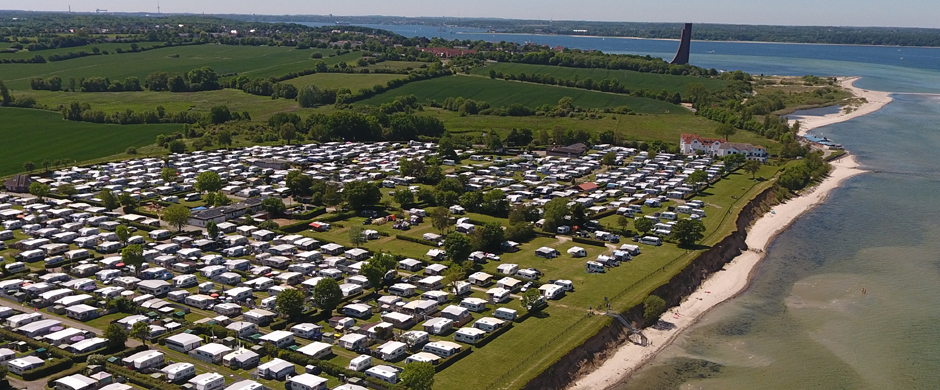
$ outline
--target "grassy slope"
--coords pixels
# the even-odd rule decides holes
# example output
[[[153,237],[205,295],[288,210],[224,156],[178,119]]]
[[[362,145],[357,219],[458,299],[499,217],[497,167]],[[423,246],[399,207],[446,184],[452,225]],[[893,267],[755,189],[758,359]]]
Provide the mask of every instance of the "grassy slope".
[[[323,61],[331,66],[340,62],[354,60],[361,57],[361,53],[353,52],[339,56],[328,57],[336,51],[321,49],[298,50],[290,47],[261,47],[208,44],[206,45],[184,46],[157,49],[138,53],[94,56],[41,64],[4,64],[0,71],[0,79],[4,80],[9,88],[21,90],[28,89],[28,80],[32,77],[48,77],[59,74],[66,86],[69,78],[109,77],[113,80],[121,80],[130,76],[136,76],[142,81],[147,75],[156,71],[177,72],[182,73],[207,65],[220,74],[236,73],[254,78],[280,75],[310,67],[316,60],[309,58],[313,52],[324,53]]]
[[[672,93],[677,92],[684,93],[687,85],[695,83],[700,83],[712,90],[717,90],[728,84],[724,81],[716,79],[699,78],[684,76],[667,75],[620,70],[576,68],[546,65],[539,65],[515,63],[487,63],[485,67],[475,68],[470,72],[479,75],[488,75],[490,70],[507,74],[513,74],[518,75],[522,73],[529,75],[535,74],[550,75],[557,79],[574,80],[576,76],[580,80],[590,78],[596,82],[605,79],[618,79],[622,85],[625,85],[632,89],[645,89],[658,92],[664,89]]]
[[[405,78],[407,75],[397,74],[374,74],[318,73],[284,81],[287,83],[300,87],[312,84],[322,89],[327,89],[348,88],[352,91],[357,91],[364,88],[370,88],[377,84],[385,85],[388,81]]]
[[[165,134],[182,130],[182,125],[172,124],[140,125],[111,125],[63,121],[60,114],[46,111],[9,108],[0,108],[0,115],[4,125],[0,127],[0,135],[7,147],[0,162],[0,176],[5,176],[22,171],[23,162],[29,160],[34,161],[38,166],[43,159],[52,160],[66,158],[83,161],[124,152],[128,146],[142,146],[154,143],[157,134]]]
[[[517,103],[533,108],[546,104],[555,106],[561,98],[568,96],[573,98],[576,105],[588,108],[598,108],[628,106],[636,112],[645,113],[691,115],[689,111],[674,105],[656,100],[571,88],[515,82],[476,77],[453,76],[455,77],[444,77],[412,83],[362,101],[363,104],[379,104],[391,101],[397,96],[413,94],[421,101],[432,99],[441,102],[448,97],[462,97],[489,103],[492,107],[501,107]]]

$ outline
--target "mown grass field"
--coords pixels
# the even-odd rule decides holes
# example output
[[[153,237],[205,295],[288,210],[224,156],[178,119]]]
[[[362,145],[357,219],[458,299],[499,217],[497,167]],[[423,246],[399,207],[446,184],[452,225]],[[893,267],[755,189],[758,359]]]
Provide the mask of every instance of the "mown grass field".
[[[560,99],[567,96],[573,99],[575,105],[587,108],[611,108],[626,106],[639,113],[691,115],[691,112],[678,106],[656,100],[572,88],[499,80],[477,77],[455,76],[439,78],[411,83],[363,101],[360,103],[377,105],[391,101],[398,96],[413,94],[417,97],[419,102],[434,100],[441,102],[449,97],[461,97],[489,103],[492,107],[502,107],[517,103],[533,108],[547,104],[556,105]]]
[[[153,144],[157,134],[166,134],[182,130],[182,124],[111,125],[63,121],[61,114],[40,110],[9,108],[0,108],[0,134],[6,147],[0,163],[0,177],[20,172],[24,161],[34,161],[40,168],[42,159],[52,160],[66,158],[82,161],[123,153],[128,146],[141,146]]]
[[[616,70],[592,68],[577,68],[548,65],[540,65],[516,63],[495,63],[491,62],[482,67],[476,68],[471,71],[472,74],[488,76],[490,70],[506,74],[549,75],[557,79],[573,80],[576,78],[582,80],[589,78],[596,82],[605,79],[618,79],[620,84],[632,89],[644,89],[658,92],[665,89],[671,93],[678,92],[683,95],[688,84],[700,83],[710,90],[717,90],[728,84],[724,80],[715,79],[646,73],[624,70]]]
[[[148,74],[158,71],[184,73],[197,68],[207,66],[212,68],[219,74],[234,74],[245,75],[252,78],[282,75],[310,67],[318,60],[309,58],[313,53],[318,52],[324,54],[322,60],[330,66],[342,62],[353,61],[361,57],[361,52],[352,52],[335,57],[335,50],[321,49],[300,50],[289,47],[241,46],[207,44],[205,45],[181,46],[150,50],[145,52],[92,56],[41,64],[4,64],[0,69],[0,76],[10,89],[23,90],[29,88],[29,79],[33,77],[50,77],[58,74],[66,86],[69,78],[108,77],[113,80],[121,80],[130,76],[137,76],[142,82]]]
[[[329,89],[348,88],[354,92],[364,88],[370,88],[376,85],[384,85],[389,81],[405,78],[407,75],[397,74],[363,74],[353,73],[349,74],[345,73],[318,73],[284,81],[287,83],[294,85],[299,88],[308,85],[315,85],[321,89]]]

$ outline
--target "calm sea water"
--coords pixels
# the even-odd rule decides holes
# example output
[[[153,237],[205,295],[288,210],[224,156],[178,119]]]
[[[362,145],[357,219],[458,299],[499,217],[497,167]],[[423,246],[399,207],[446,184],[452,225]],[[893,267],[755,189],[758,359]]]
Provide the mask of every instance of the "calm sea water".
[[[908,93],[940,93],[940,49],[912,48],[692,42],[692,63],[708,68],[741,69],[754,74],[863,76],[857,87],[894,92],[895,101],[873,114],[813,131],[846,146],[870,172],[849,180],[824,204],[809,212],[775,240],[757,270],[750,288],[739,297],[715,308],[620,389],[925,389],[940,388],[940,275],[940,163],[940,96]],[[498,35],[472,32],[453,34],[422,26],[376,26],[404,34],[538,43],[671,58],[678,43],[671,41],[523,35]]]

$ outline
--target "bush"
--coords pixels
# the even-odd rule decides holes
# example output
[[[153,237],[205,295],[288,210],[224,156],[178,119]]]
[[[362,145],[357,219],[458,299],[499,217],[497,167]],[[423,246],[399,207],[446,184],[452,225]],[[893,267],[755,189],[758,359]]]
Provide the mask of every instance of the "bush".
[[[322,222],[327,222],[327,223],[345,220],[356,216],[355,212],[349,211],[351,212],[343,212],[336,214],[331,214],[326,216],[322,218],[317,219],[317,221]]]
[[[115,375],[122,375],[130,382],[147,389],[172,390],[178,390],[179,387],[157,380],[145,375],[138,373],[116,364],[108,363],[107,366],[107,371]]]
[[[31,381],[55,374],[56,373],[61,372],[70,368],[73,366],[73,360],[69,357],[62,357],[48,361],[47,361],[45,365],[34,369],[25,371],[21,376],[25,381]]]
[[[402,235],[395,235],[396,238],[401,240],[408,241],[433,247],[438,248],[438,244],[434,242],[429,240],[425,240],[420,238],[416,238]]]
[[[319,207],[309,211],[302,213],[296,213],[292,215],[292,219],[301,220],[309,220],[326,213],[326,207]]]
[[[598,240],[579,237],[574,237],[573,236],[572,241],[583,244],[588,245],[598,246],[605,247],[607,242]]]

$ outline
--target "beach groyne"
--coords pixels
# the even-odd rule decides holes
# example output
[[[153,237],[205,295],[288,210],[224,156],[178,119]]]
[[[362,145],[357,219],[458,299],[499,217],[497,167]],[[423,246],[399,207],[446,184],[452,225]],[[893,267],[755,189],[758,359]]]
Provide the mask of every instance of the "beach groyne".
[[[654,289],[650,294],[661,297],[666,303],[667,307],[675,307],[699,288],[708,276],[720,270],[744,251],[748,249],[746,242],[748,226],[770,210],[777,202],[775,187],[771,186],[757,195],[743,207],[735,222],[736,228],[733,232],[694,259],[691,263],[674,276],[666,283]],[[526,384],[523,388],[527,390],[548,389],[565,389],[583,375],[594,370],[622,346],[626,343],[631,343],[628,330],[618,321],[612,321],[582,344],[570,351],[547,369]],[[646,324],[643,314],[643,305],[639,304],[620,314],[627,320],[634,323],[641,329],[653,324]]]

